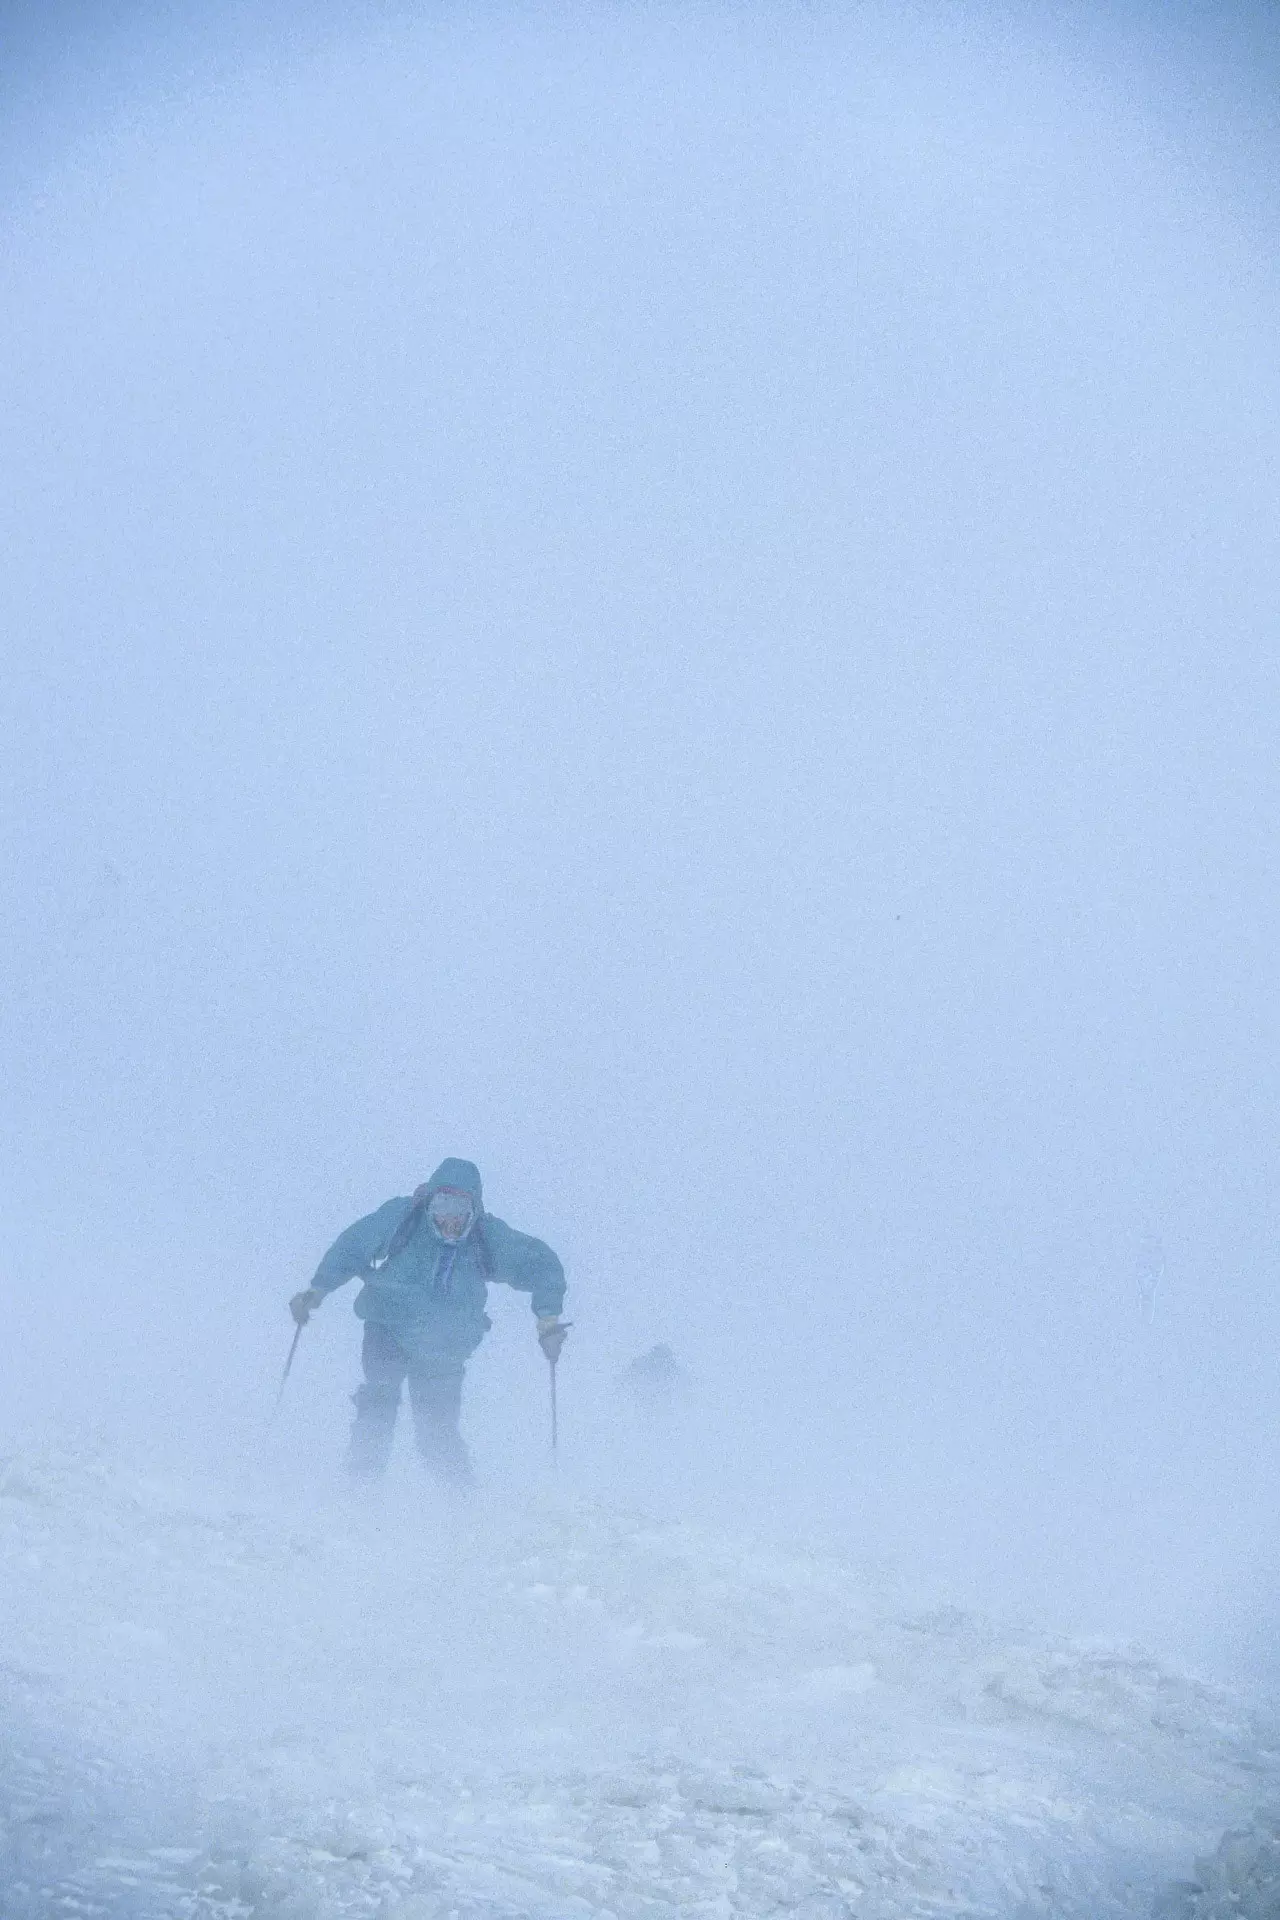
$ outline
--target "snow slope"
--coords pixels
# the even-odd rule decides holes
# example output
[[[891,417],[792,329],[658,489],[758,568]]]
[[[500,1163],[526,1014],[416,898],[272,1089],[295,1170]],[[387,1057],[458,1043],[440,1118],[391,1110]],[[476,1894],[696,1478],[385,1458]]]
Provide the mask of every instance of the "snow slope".
[[[186,1484],[99,1451],[70,1446],[11,1455],[0,1462],[0,1674],[5,1730],[0,1766],[0,1914],[7,1920],[65,1915],[200,1919],[567,1920],[576,1915],[671,1920],[676,1916],[1090,1916],[1150,1913],[1155,1894],[1277,1794],[1276,1735],[1226,1694],[1121,1649],[1061,1642],[947,1610],[920,1611],[895,1587],[821,1555],[784,1554],[677,1525],[649,1523],[548,1490],[530,1507],[488,1494],[461,1511],[435,1505],[412,1479],[371,1508]]]

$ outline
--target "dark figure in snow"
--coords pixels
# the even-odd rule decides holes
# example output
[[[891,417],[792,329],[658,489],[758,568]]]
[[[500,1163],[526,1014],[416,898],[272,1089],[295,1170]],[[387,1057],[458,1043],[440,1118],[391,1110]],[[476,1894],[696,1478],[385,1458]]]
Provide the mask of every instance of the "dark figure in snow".
[[[635,1413],[650,1426],[661,1429],[667,1426],[676,1407],[683,1400],[686,1389],[686,1377],[677,1362],[670,1346],[664,1343],[655,1346],[643,1355],[632,1361],[619,1377],[619,1389]]]
[[[357,1391],[347,1466],[357,1476],[381,1475],[389,1457],[403,1384],[407,1381],[419,1452],[433,1472],[444,1480],[465,1484],[471,1477],[471,1460],[458,1428],[465,1364],[492,1324],[485,1311],[487,1282],[499,1280],[530,1294],[540,1344],[550,1360],[557,1360],[568,1330],[559,1322],[566,1284],[559,1259],[542,1241],[517,1232],[483,1209],[480,1173],[470,1161],[448,1158],[411,1198],[394,1198],[346,1230],[324,1256],[310,1288],[293,1296],[289,1308],[300,1327],[328,1294],[357,1276],[364,1282],[354,1310],[364,1322],[364,1383]]]

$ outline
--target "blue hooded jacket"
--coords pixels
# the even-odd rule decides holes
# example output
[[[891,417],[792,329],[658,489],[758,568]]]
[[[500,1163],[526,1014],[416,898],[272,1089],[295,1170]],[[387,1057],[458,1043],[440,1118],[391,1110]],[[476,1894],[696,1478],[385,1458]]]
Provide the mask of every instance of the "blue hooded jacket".
[[[487,1283],[493,1279],[530,1293],[533,1312],[540,1317],[560,1314],[566,1285],[560,1261],[544,1242],[516,1231],[483,1210],[479,1170],[469,1161],[447,1158],[414,1196],[394,1198],[344,1231],[322,1259],[311,1286],[325,1295],[358,1276],[364,1283],[354,1307],[358,1317],[385,1326],[407,1350],[470,1354],[491,1325],[485,1310]],[[426,1212],[432,1194],[442,1187],[460,1188],[472,1194],[476,1216],[464,1240],[452,1246],[436,1234]]]

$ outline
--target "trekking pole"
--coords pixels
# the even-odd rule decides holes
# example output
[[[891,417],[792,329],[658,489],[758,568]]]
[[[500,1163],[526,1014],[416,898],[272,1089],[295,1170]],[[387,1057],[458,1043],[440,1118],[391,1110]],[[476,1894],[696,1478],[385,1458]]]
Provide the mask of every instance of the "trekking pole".
[[[557,1461],[558,1450],[557,1371],[557,1363],[564,1343],[564,1339],[572,1323],[558,1323],[553,1327],[549,1326],[538,1335],[548,1362],[550,1375],[551,1448],[553,1463]]]
[[[305,1322],[300,1322],[297,1326],[284,1368],[274,1406],[267,1427],[273,1426],[280,1409],[289,1376]]]

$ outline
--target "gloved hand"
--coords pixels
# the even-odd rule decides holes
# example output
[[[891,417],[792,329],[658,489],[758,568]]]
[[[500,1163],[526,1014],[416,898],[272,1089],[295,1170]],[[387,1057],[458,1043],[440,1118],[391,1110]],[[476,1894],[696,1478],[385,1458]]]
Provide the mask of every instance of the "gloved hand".
[[[573,1323],[564,1323],[556,1316],[541,1316],[537,1322],[537,1337],[544,1353],[553,1365],[557,1362],[566,1339],[569,1326]]]
[[[294,1295],[289,1302],[289,1309],[296,1324],[301,1328],[307,1324],[311,1314],[322,1302],[325,1296],[321,1289],[309,1288]]]

